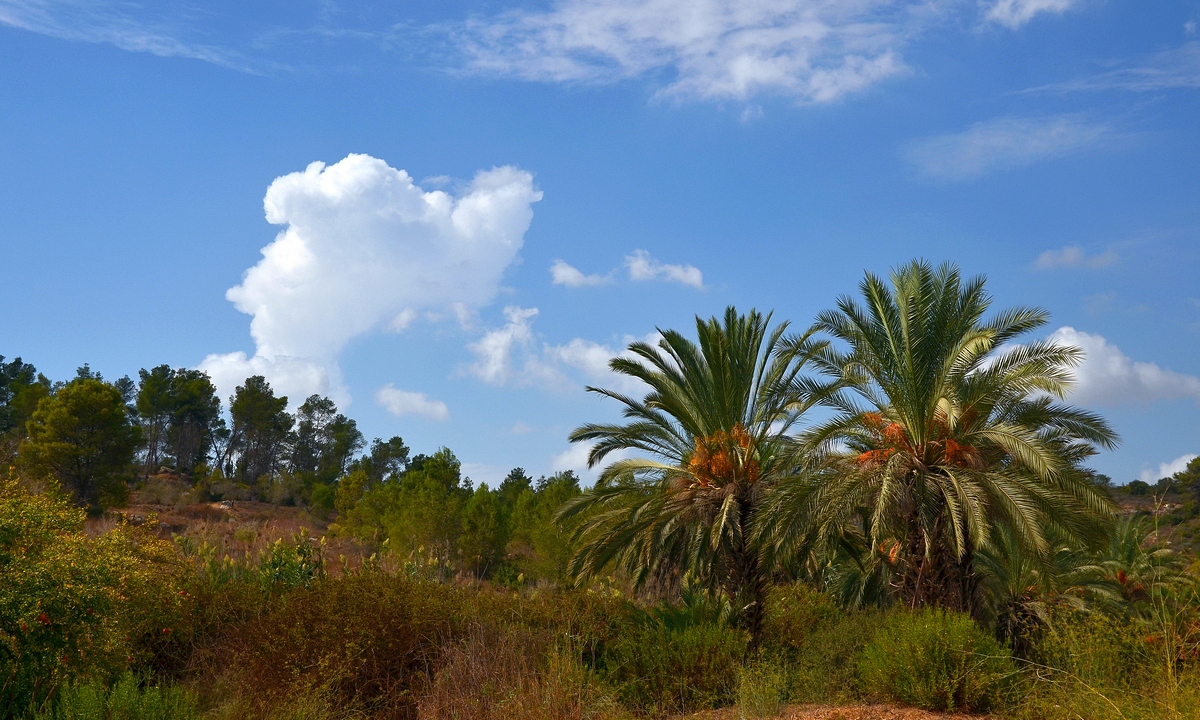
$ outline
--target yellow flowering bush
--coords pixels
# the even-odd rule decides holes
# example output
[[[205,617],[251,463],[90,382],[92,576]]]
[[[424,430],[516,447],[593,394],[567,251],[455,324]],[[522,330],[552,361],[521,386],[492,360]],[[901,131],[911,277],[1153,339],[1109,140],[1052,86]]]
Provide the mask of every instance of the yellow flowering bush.
[[[84,532],[86,515],[59,493],[30,493],[14,479],[0,479],[0,717],[21,716],[45,704],[57,688],[77,679],[105,678],[148,661],[155,644],[169,637],[188,600],[179,587],[181,566],[171,545],[142,530],[123,524],[95,538]]]

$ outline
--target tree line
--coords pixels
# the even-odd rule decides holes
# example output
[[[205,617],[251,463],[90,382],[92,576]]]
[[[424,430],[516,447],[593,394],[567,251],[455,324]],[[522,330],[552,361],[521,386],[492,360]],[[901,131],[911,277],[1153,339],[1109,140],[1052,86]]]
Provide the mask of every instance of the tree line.
[[[264,376],[251,376],[230,396],[226,416],[214,385],[204,372],[161,365],[109,383],[85,364],[69,382],[52,382],[19,357],[6,363],[0,355],[0,445],[6,462],[24,481],[64,490],[94,513],[126,503],[131,487],[164,472],[192,485],[192,500],[257,500],[305,507],[321,516],[337,511],[332,531],[389,547],[419,561],[423,572],[442,578],[461,573],[514,581],[518,578],[563,580],[569,553],[568,534],[554,521],[554,513],[568,499],[582,492],[577,477],[570,471],[535,480],[517,467],[494,490],[462,476],[460,462],[448,448],[414,456],[401,437],[376,438],[368,448],[354,420],[339,412],[333,400],[312,394],[291,414],[286,396],[277,396]]]
[[[969,612],[1018,647],[1044,622],[1045,607],[1066,598],[1126,592],[1088,580],[1090,571],[1146,539],[1146,532],[1118,518],[1109,480],[1086,466],[1099,450],[1116,448],[1118,435],[1101,416],[1065,402],[1080,350],[1027,338],[1049,319],[1040,307],[993,310],[983,277],[963,278],[955,266],[911,262],[884,278],[867,273],[857,298],[846,295],[802,332],[757,311],[696,320],[695,339],[666,329],[657,343],[635,342],[610,368],[643,384],[643,396],[588,388],[620,405],[626,422],[582,425],[570,440],[590,444],[589,465],[603,468],[595,486],[584,491],[571,472],[534,480],[517,467],[496,489],[470,483],[450,449],[414,456],[399,436],[366,445],[360,430],[327,398],[311,395],[292,414],[262,376],[249,377],[229,398],[227,419],[210,378],[198,371],[161,366],[109,383],[85,365],[69,382],[52,383],[21,358],[0,365],[0,447],[23,479],[52,481],[95,511],[123,501],[131,480],[166,468],[187,475],[205,497],[301,504],[336,516],[332,531],[386,546],[438,580],[463,573],[510,582],[523,575],[581,582],[615,573],[636,592],[669,597],[699,590],[722,601],[755,639],[761,634],[766,593],[777,580],[803,580],[853,605],[899,603]],[[1200,491],[1200,461],[1178,479]]]

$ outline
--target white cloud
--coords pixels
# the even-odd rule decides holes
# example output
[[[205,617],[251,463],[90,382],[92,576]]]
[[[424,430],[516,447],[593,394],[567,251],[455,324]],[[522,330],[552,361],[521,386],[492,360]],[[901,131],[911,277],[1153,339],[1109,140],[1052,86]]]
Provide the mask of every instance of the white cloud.
[[[616,350],[606,345],[577,337],[562,345],[542,343],[532,327],[532,321],[538,314],[537,308],[505,307],[506,323],[501,327],[488,331],[478,340],[466,346],[477,358],[465,369],[468,373],[491,385],[539,386],[555,391],[577,390],[582,383],[629,393],[644,391],[645,387],[640,381],[614,372],[609,368],[609,362],[618,355],[631,357],[625,349]],[[661,335],[655,332],[642,339],[655,344]],[[624,345],[633,342],[637,338],[625,336]]]
[[[394,415],[417,414],[434,420],[443,421],[449,419],[449,411],[447,406],[443,401],[431,399],[423,393],[401,390],[396,388],[390,383],[378,389],[375,395],[376,402]]]
[[[248,357],[243,351],[224,354],[210,354],[200,363],[199,368],[208,373],[219,392],[227,397],[250,376],[261,375],[268,379],[277,396],[287,396],[292,407],[298,407],[310,394],[317,393],[328,396],[343,408],[350,403],[350,396],[341,381],[340,372],[336,364],[319,362],[309,358],[279,355],[269,358],[259,355]]]
[[[1096,255],[1088,255],[1083,248],[1077,245],[1072,245],[1056,250],[1047,250],[1040,254],[1034,264],[1035,269],[1046,270],[1064,268],[1072,269],[1081,268],[1094,269],[1108,266],[1113,264],[1119,260],[1119,257],[1112,249]]]
[[[410,326],[418,317],[418,313],[414,308],[408,307],[400,311],[388,324],[387,328],[393,332],[399,333],[402,332]]]
[[[533,428],[521,420],[517,420],[510,429],[510,433],[520,435],[527,434],[533,431]]]
[[[1011,29],[1016,29],[1028,22],[1038,14],[1045,13],[1062,14],[1078,4],[1078,0],[997,0],[985,15],[986,19],[1005,26]]]
[[[1153,363],[1134,361],[1100,335],[1080,331],[1068,326],[1055,331],[1048,339],[1058,344],[1078,347],[1084,351],[1084,359],[1074,371],[1075,384],[1070,397],[1071,401],[1084,405],[1112,405],[1150,402],[1156,400],[1190,398],[1200,404],[1200,378],[1164,369]]]
[[[589,468],[587,464],[587,458],[593,444],[580,442],[571,444],[567,449],[560,453],[553,455],[551,461],[551,472],[573,471],[581,480],[581,484],[585,486],[593,485],[603,467],[615,461],[633,456],[632,452],[621,450],[615,451],[606,456],[602,464],[594,468]]]
[[[676,265],[660,263],[644,250],[636,250],[625,258],[625,262],[631,281],[647,281],[658,280],[676,282],[694,287],[698,289],[703,289],[703,275],[699,269],[690,265]]]
[[[1198,456],[1195,454],[1185,454],[1172,461],[1160,463],[1157,470],[1146,468],[1141,471],[1139,478],[1143,481],[1149,483],[1154,483],[1163,478],[1168,478],[1186,469],[1187,465]]]
[[[563,379],[556,369],[544,363],[538,353],[530,321],[540,312],[535,308],[522,308],[515,306],[507,306],[504,311],[507,321],[505,325],[487,332],[477,341],[469,344],[468,349],[478,358],[466,370],[487,384],[504,385],[508,384],[527,385],[541,381],[553,386],[562,386]]]
[[[1026,92],[1055,92],[1120,90],[1136,92],[1156,92],[1172,89],[1200,89],[1200,41],[1191,40],[1176,48],[1160,52],[1144,60],[1141,64],[1120,68],[1080,79],[1033,88]]]
[[[498,293],[502,273],[516,258],[532,218],[532,204],[541,198],[529,173],[507,166],[479,172],[459,198],[440,191],[425,192],[404,172],[366,155],[351,155],[331,166],[316,162],[301,171],[277,178],[268,189],[264,202],[267,221],[287,227],[262,251],[263,257],[226,296],[239,310],[252,316],[251,329],[257,352],[249,359],[242,353],[208,356],[199,367],[212,373],[224,393],[250,369],[274,382],[289,378],[308,392],[334,393],[348,399],[340,383],[337,356],[348,341],[384,324],[397,331],[413,321],[420,310],[453,312],[461,322],[469,322],[473,309],[490,303]]]
[[[552,282],[556,285],[564,285],[568,287],[575,287],[596,286],[610,284],[613,280],[612,275],[600,275],[596,274],[588,275],[560,259],[555,261],[551,267]]]
[[[578,372],[587,384],[627,394],[643,393],[648,389],[641,381],[626,375],[613,372],[610,368],[610,361],[616,357],[635,358],[627,349],[615,350],[609,346],[580,338],[576,338],[563,345],[546,345],[543,350],[545,361],[556,366],[570,368]],[[640,339],[651,344],[656,344],[662,336],[656,331]],[[623,343],[626,347],[638,338],[626,336]]]
[[[899,52],[929,16],[941,13],[940,3],[917,0],[897,2],[890,0],[692,0],[557,0],[546,10],[513,10],[491,18],[471,20],[456,31],[456,39],[466,56],[467,71],[555,82],[609,82],[645,76],[664,77],[666,84],[661,94],[712,99],[747,99],[759,93],[780,94],[811,102],[831,102],[907,70]]]
[[[144,52],[163,57],[180,57],[200,60],[236,70],[251,72],[270,64],[251,61],[235,51],[205,43],[193,43],[181,38],[188,33],[183,23],[156,8],[154,12],[158,17],[132,17],[128,12],[135,7],[128,3],[108,2],[104,0],[0,0],[0,24],[64,40],[108,44],[133,52]]]
[[[904,148],[904,155],[924,176],[944,180],[968,180],[977,178],[996,170],[1028,166],[1044,160],[1060,157],[1094,144],[1112,135],[1112,130],[1106,125],[1091,123],[1071,114],[1041,118],[1026,118],[1008,117],[977,123],[963,132],[947,134],[914,141]]]

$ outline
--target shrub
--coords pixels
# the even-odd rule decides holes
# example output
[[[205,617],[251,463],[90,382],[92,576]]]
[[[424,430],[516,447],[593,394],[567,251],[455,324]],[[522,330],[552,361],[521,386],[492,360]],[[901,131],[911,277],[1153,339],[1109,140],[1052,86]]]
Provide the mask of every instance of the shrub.
[[[778,715],[787,696],[788,684],[788,675],[785,668],[778,664],[760,659],[739,669],[737,687],[737,705],[740,719],[774,717]]]
[[[802,583],[774,588],[768,599],[764,633],[764,650],[767,656],[777,659],[787,670],[787,698],[790,702],[831,703],[851,701],[859,698],[857,660],[881,617],[880,611],[872,609],[843,610],[826,594],[814,591]]]
[[[618,704],[600,686],[596,677],[580,661],[578,649],[569,641],[554,641],[547,633],[518,628],[505,629],[475,624],[465,638],[443,652],[439,669],[429,691],[420,700],[418,717],[425,720],[576,720],[622,717]]]
[[[1195,658],[1182,658],[1167,664],[1162,654],[1160,630],[1147,621],[1089,613],[1058,612],[1052,616],[1049,629],[1037,650],[1036,661],[1029,666],[1029,675],[1036,679],[1011,714],[1022,720],[1061,720],[1084,717],[1094,720],[1200,720],[1200,665]]]
[[[983,632],[969,616],[928,608],[923,610],[894,612],[886,616],[873,639],[864,649],[859,661],[859,673],[865,689],[889,699],[930,710],[949,711],[986,711],[998,704],[1004,690],[1016,673],[1010,652],[991,636]]]
[[[111,676],[129,667],[150,661],[154,646],[170,635],[182,614],[185,600],[177,591],[180,567],[171,545],[123,524],[96,538],[83,533],[84,514],[60,494],[30,494],[13,481],[0,479],[0,610],[0,716],[12,716],[44,704],[55,688],[78,678]]]
[[[603,660],[603,677],[614,686],[622,702],[632,708],[649,713],[675,714],[728,705],[734,698],[737,674],[749,640],[743,631],[721,624],[702,624],[677,629],[666,627],[648,618],[628,629],[607,648]]]
[[[57,696],[52,708],[36,715],[34,720],[198,720],[200,716],[194,695],[176,687],[142,686],[132,674],[126,674],[119,679],[110,690],[98,681],[65,687]]]

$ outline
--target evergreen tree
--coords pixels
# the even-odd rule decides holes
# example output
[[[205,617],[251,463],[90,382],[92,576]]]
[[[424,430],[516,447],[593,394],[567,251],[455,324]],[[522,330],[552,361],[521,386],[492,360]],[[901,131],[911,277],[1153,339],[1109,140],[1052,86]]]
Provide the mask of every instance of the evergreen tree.
[[[280,467],[287,454],[290,435],[295,419],[286,411],[287,397],[276,397],[264,376],[252,376],[239,386],[230,400],[230,411],[233,422],[232,435],[226,451],[226,458],[231,460],[233,453],[238,453],[233,474],[240,482],[253,483],[262,477],[273,475]]]
[[[121,392],[113,385],[90,376],[66,384],[52,396],[43,398],[27,424],[28,438],[21,444],[19,458],[23,471],[34,477],[52,476],[81,503],[94,510],[122,502],[128,491],[124,481],[129,478],[134,452],[141,438],[139,429],[131,423]]]

